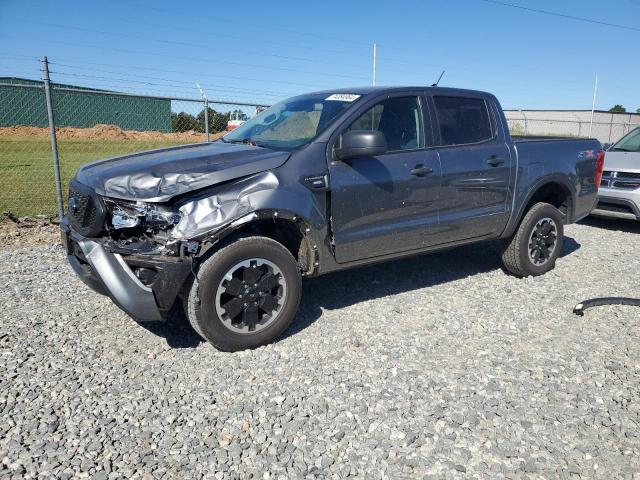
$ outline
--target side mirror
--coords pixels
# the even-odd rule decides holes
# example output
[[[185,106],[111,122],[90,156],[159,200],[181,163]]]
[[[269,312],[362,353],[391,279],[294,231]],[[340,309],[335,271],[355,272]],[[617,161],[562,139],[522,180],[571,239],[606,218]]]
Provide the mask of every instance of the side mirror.
[[[380,155],[388,151],[386,139],[383,133],[379,131],[356,130],[343,133],[341,141],[341,147],[336,150],[336,157],[341,160],[346,160],[351,158]]]
[[[603,150],[608,151],[611,147],[614,144],[610,143],[604,143],[602,146]]]

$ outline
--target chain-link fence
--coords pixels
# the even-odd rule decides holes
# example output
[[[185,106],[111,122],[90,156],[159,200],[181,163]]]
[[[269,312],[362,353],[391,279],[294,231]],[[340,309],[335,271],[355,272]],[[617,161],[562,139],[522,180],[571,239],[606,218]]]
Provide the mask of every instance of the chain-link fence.
[[[127,88],[113,89],[79,87],[55,82],[53,77],[49,86],[60,176],[61,192],[66,192],[68,182],[79,166],[90,161],[129,153],[174,145],[214,140],[223,134],[226,129],[251,117],[266,105],[224,99],[214,101],[201,98],[127,93]],[[0,213],[9,212],[18,216],[53,215],[57,213],[54,153],[46,92],[48,67],[43,61],[43,81],[29,80],[21,78],[0,78]],[[595,137],[603,143],[614,142],[640,124],[640,115],[597,112],[591,120],[591,111],[535,111],[507,110],[506,114],[511,132],[516,135]]]
[[[603,144],[615,142],[635,128],[640,126],[640,114],[603,112],[595,112],[592,122],[590,111],[533,111],[506,111],[505,113],[512,135],[586,137],[596,138]]]
[[[69,181],[81,165],[91,161],[139,151],[155,149],[175,145],[202,142],[219,138],[229,126],[246,120],[265,106],[240,102],[135,94],[70,86],[51,82],[49,88],[54,122],[62,193],[66,192]],[[53,215],[57,214],[54,157],[47,107],[45,71],[45,82],[13,78],[0,78],[0,213],[9,212],[17,216]]]

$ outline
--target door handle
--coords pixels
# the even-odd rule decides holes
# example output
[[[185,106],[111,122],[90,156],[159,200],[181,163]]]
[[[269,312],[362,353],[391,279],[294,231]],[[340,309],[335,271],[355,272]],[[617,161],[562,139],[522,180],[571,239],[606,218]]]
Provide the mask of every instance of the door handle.
[[[487,158],[486,163],[494,167],[495,167],[504,163],[504,159],[500,158],[495,155],[493,155],[488,159]]]
[[[433,173],[433,169],[429,167],[425,167],[423,164],[419,164],[415,166],[415,168],[410,171],[411,175],[413,175],[419,177],[423,177],[428,174]]]

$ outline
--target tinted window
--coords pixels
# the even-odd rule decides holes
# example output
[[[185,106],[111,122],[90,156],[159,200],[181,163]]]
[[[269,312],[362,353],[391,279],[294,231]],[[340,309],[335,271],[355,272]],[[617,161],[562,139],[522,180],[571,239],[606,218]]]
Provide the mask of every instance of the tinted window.
[[[493,138],[488,109],[484,99],[453,97],[435,96],[434,100],[440,131],[442,145],[455,145],[476,143]]]
[[[409,150],[424,147],[424,140],[422,118],[420,105],[417,97],[401,97],[386,100],[377,104],[368,110],[351,124],[347,131],[358,130],[380,131],[385,135],[389,150],[393,151],[402,150]]]

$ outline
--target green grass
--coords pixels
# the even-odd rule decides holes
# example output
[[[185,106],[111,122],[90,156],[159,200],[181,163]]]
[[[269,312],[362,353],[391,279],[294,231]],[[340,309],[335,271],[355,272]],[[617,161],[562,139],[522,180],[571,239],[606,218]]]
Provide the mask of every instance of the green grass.
[[[10,212],[18,216],[51,215],[57,213],[51,145],[49,139],[14,136],[0,136],[0,212]],[[177,140],[111,140],[66,139],[58,141],[61,173],[63,184],[63,197],[66,203],[68,181],[72,178],[79,166],[90,161],[137,151],[153,149],[188,142]]]

